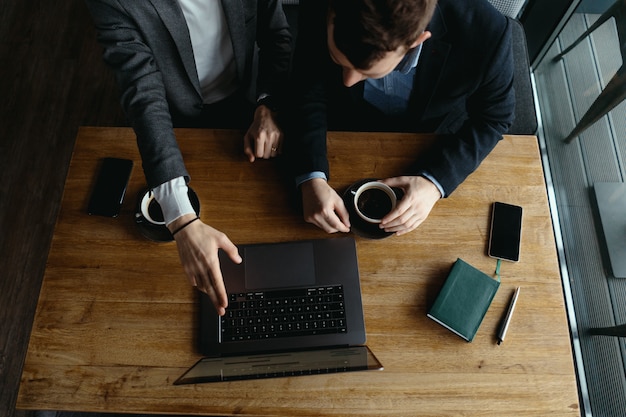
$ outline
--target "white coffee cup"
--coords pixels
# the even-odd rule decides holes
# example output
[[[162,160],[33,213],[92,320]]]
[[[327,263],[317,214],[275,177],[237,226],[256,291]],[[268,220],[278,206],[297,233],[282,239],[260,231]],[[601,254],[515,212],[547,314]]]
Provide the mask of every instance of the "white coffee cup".
[[[354,192],[353,205],[356,212],[362,219],[370,223],[381,223],[382,218],[395,208],[397,202],[397,198],[392,188],[385,184],[377,181],[370,181],[363,184]]]
[[[150,223],[156,225],[165,225],[163,214],[161,210],[160,206],[156,200],[152,191],[147,191],[143,196],[141,201],[140,208],[142,214],[145,219]]]

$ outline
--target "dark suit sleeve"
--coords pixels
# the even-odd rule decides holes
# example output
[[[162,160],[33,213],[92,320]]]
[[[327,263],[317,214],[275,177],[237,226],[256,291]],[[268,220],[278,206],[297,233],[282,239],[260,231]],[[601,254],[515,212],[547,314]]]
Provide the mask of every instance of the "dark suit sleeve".
[[[144,40],[137,21],[129,16],[118,2],[113,0],[85,0],[94,20],[98,34],[98,39],[104,49],[104,60],[114,70],[120,90],[122,106],[136,133],[139,150],[141,154],[144,171],[149,186],[154,187],[178,176],[189,178],[174,134],[164,83],[153,53]]]
[[[257,87],[257,95],[264,93],[274,96],[281,102],[285,101],[286,87],[288,78],[291,55],[291,48],[292,36],[288,28],[288,24],[281,3],[276,0],[259,0],[256,40],[259,47],[259,57]]]
[[[329,177],[329,167],[326,152],[327,112],[327,92],[328,72],[331,66],[327,46],[326,22],[327,2],[322,0],[301,0],[299,5],[298,36],[295,49],[291,83],[290,87],[291,107],[288,114],[287,136],[285,142],[285,152],[291,169],[291,173],[295,176],[315,171],[322,171]]]
[[[500,16],[503,22],[498,36],[491,38],[495,46],[491,56],[476,63],[480,68],[481,75],[476,89],[469,95],[466,101],[467,117],[459,129],[451,133],[443,135],[434,148],[423,157],[419,159],[410,173],[428,172],[441,184],[448,197],[472,172],[476,170],[482,161],[494,148],[513,122],[515,102],[513,84],[513,61],[511,45],[511,33],[508,20]]]

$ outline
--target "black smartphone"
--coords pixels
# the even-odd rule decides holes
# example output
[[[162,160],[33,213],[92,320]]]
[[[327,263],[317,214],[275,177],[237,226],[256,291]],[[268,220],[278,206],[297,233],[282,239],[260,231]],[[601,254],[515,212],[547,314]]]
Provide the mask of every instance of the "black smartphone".
[[[500,202],[494,202],[492,210],[491,228],[488,254],[492,257],[515,262],[519,261],[520,255],[521,234],[522,224],[522,207]]]
[[[127,159],[113,158],[109,157],[102,160],[94,188],[92,192],[88,206],[88,213],[91,215],[98,215],[110,217],[118,217],[129,180],[133,165],[133,161]]]

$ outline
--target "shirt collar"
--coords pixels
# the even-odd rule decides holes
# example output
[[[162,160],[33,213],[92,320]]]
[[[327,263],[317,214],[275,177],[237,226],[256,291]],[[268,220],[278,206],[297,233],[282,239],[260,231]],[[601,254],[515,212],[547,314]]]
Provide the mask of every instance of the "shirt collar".
[[[409,73],[413,69],[417,66],[419,58],[421,53],[423,43],[420,43],[419,45],[412,49],[407,52],[403,58],[399,63],[394,70],[399,72],[405,75]]]

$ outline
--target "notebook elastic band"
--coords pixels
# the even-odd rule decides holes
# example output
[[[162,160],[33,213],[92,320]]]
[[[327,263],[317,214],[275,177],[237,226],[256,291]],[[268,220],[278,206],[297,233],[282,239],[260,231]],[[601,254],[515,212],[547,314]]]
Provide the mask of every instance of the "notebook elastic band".
[[[498,282],[502,281],[501,280],[500,273],[501,259],[497,259],[496,269],[495,272],[497,279]]]

